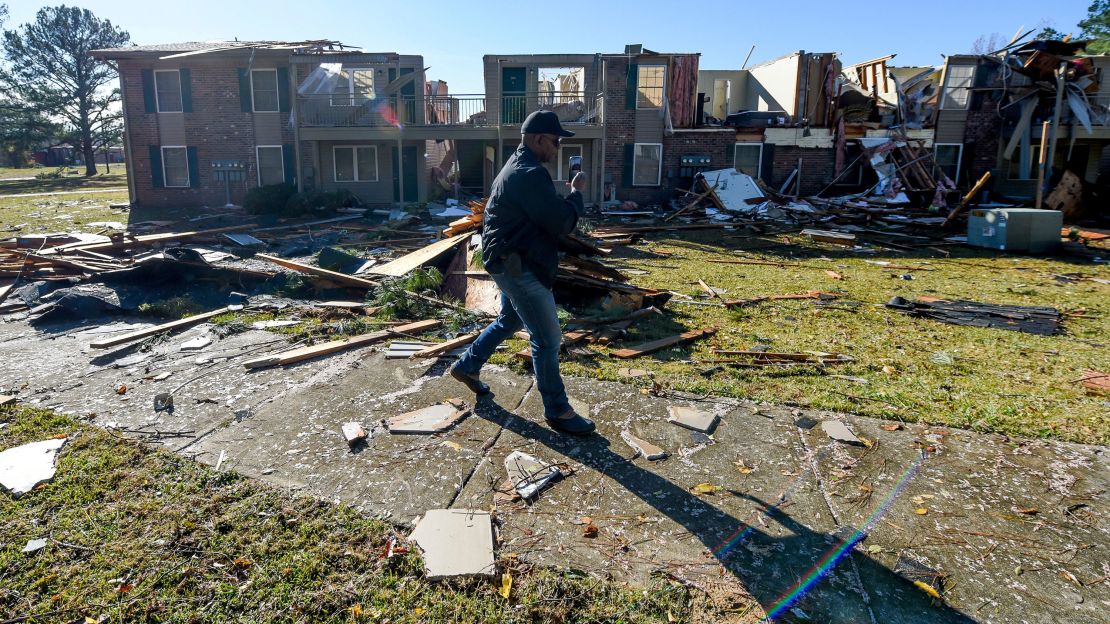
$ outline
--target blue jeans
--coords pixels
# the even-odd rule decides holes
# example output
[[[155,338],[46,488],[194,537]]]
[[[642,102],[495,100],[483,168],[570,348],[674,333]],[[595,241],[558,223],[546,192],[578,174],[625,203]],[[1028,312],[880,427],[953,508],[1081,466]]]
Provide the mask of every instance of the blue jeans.
[[[469,374],[477,374],[499,345],[523,327],[527,329],[530,335],[534,369],[537,386],[543,401],[545,416],[553,419],[571,409],[560,373],[558,360],[562,337],[552,291],[537,280],[533,274],[525,270],[518,276],[511,276],[507,273],[490,274],[502,293],[500,314],[469,347],[456,365],[460,371]]]

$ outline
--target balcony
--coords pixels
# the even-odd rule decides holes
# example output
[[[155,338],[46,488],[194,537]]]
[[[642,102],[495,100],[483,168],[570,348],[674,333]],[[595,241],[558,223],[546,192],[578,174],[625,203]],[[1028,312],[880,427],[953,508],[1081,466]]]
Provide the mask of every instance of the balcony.
[[[572,125],[597,126],[603,123],[603,96],[599,94],[590,96],[581,93],[549,92],[535,95],[507,95],[499,98],[480,95],[412,96],[386,96],[378,98],[346,94],[318,95],[299,97],[297,102],[300,127],[306,128],[359,127],[476,127],[495,128],[499,125],[519,125],[530,112],[537,110],[554,110],[563,124]]]

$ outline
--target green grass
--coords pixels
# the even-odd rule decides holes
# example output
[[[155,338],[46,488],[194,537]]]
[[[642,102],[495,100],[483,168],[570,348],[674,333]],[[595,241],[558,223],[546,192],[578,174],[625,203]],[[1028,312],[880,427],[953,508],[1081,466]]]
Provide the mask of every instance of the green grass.
[[[87,225],[94,222],[113,221],[128,224],[130,212],[110,209],[109,204],[128,203],[128,191],[118,192],[87,194],[77,193],[53,196],[25,197],[0,197],[0,235],[13,232],[23,234],[36,232],[79,231],[99,232],[104,228]]]
[[[99,174],[89,177],[83,176],[84,168],[80,166],[78,174],[67,172],[58,177],[25,180],[12,178],[33,177],[42,174],[53,174],[58,169],[49,167],[28,169],[0,169],[0,195],[58,192],[127,187],[127,178],[125,164],[112,165],[111,173],[104,173],[104,165],[98,165]]]
[[[772,238],[724,240],[718,232],[660,240],[614,253],[609,263],[650,272],[631,279],[635,284],[689,294],[700,293],[696,279],[727,290],[726,299],[818,291],[844,291],[843,300],[825,309],[807,301],[767,302],[733,312],[725,309],[667,303],[666,317],[641,320],[632,327],[632,336],[613,348],[632,345],[695,328],[720,327],[716,337],[631,360],[603,357],[610,349],[591,346],[600,357],[563,363],[565,373],[602,379],[624,381],[616,372],[621,366],[651,369],[665,388],[747,398],[903,420],[1089,443],[1110,444],[1110,397],[1088,395],[1076,381],[1086,368],[1110,371],[1110,286],[1089,281],[1062,284],[1051,275],[1077,272],[1110,279],[1110,267],[1076,259],[1013,256],[953,247],[951,261],[934,252],[859,254],[794,238],[795,245],[767,248]],[[894,295],[960,298],[999,304],[1055,306],[1064,311],[1086,310],[1091,319],[1066,318],[1064,335],[1046,337],[1004,330],[956,326],[910,317],[881,306]],[[855,362],[817,369],[729,368],[702,376],[715,365],[697,362],[716,358],[709,349],[746,349],[762,342],[777,352],[821,351],[848,354]],[[815,268],[714,264],[708,259],[731,258],[798,262]],[[934,271],[885,270],[864,260],[885,260],[900,264],[932,266]],[[937,351],[954,358],[950,366],[931,361]],[[648,248],[671,251],[669,258],[649,256]],[[838,374],[866,379],[866,385],[830,376]],[[823,271],[834,270],[846,279],[838,282]],[[912,282],[891,277],[911,272]],[[527,345],[517,340],[511,352]],[[747,245],[749,253],[736,253]]]
[[[108,621],[193,622],[606,622],[619,623],[687,621],[700,617],[721,622],[721,613],[707,613],[705,600],[679,585],[659,579],[642,590],[550,570],[523,571],[512,558],[504,560],[514,578],[508,601],[499,595],[493,582],[476,580],[432,584],[423,578],[419,558],[413,553],[384,558],[394,528],[346,507],[297,496],[227,472],[218,473],[192,461],[43,410],[0,408],[0,449],[65,434],[71,439],[60,455],[56,479],[17,499],[0,493],[0,620],[33,616],[28,622]],[[27,540],[48,537],[48,546],[33,555],[20,553]]]

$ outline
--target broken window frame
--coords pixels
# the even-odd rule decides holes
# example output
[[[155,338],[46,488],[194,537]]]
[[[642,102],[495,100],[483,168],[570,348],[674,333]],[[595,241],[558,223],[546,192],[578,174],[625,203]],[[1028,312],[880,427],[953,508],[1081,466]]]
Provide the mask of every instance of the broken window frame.
[[[557,165],[557,176],[555,179],[561,181],[569,181],[569,171],[568,156],[563,154],[566,149],[577,150],[578,154],[571,154],[571,156],[576,155],[584,158],[584,144],[573,143],[571,144],[560,144]],[[568,171],[564,173],[564,165]]]
[[[283,147],[280,145],[257,145],[255,149],[256,163],[258,183],[259,187],[277,184],[283,184],[285,181],[285,168]],[[277,149],[277,160],[280,165],[280,176],[277,182],[272,182],[266,183],[263,178],[263,174],[262,149],[272,150]]]
[[[378,148],[374,145],[334,145],[332,162],[333,166],[333,182],[340,183],[379,182],[380,178],[378,155]],[[364,179],[359,176],[359,149],[373,149],[374,175],[373,179]],[[346,149],[352,150],[351,162],[352,170],[352,179],[340,180],[338,177],[338,168],[337,151]]]
[[[334,107],[343,107],[360,106],[376,98],[376,86],[375,69],[371,67],[344,67],[340,72],[340,76],[330,94],[330,105]],[[365,90],[357,90],[355,78],[356,73],[370,73],[370,88]],[[339,90],[340,85],[345,85],[345,89]]]
[[[739,141],[734,144],[733,164],[735,170],[755,178],[761,178],[763,155],[763,142]],[[739,151],[742,146],[747,147],[754,146],[758,146],[758,155],[756,163],[756,172],[752,173],[744,171],[739,168],[737,160]]]
[[[183,145],[170,145],[166,146],[160,146],[162,171],[163,188],[189,188],[191,185],[191,172],[189,168],[188,147]],[[171,179],[168,173],[167,160],[167,150],[180,150],[182,155],[182,162],[184,166],[184,184],[171,184]]]
[[[180,70],[175,69],[171,70],[153,70],[154,79],[156,111],[159,113],[183,113],[183,97]],[[160,87],[159,82],[159,74],[173,74],[176,79],[177,90],[176,95],[177,96],[176,109],[168,109],[163,106],[163,91]],[[170,105],[170,102],[165,103]]]
[[[641,64],[637,66],[636,101],[636,110],[655,110],[661,108],[666,100],[666,92],[667,66],[664,64]],[[660,69],[659,85],[652,85],[645,88],[650,91],[645,92],[644,69]],[[655,93],[657,89],[659,104],[652,104],[648,93]]]
[[[969,109],[972,88],[974,84],[976,65],[970,64],[962,64],[958,65],[949,65],[945,72],[943,98],[941,104],[941,110],[965,110]],[[956,75],[956,70],[970,70],[966,77]],[[952,85],[953,78],[967,84]]]
[[[278,84],[277,69],[251,69],[250,74],[251,96],[252,112],[279,112],[280,108],[280,97],[279,92],[280,88]],[[256,87],[255,78],[255,73],[268,73],[273,75],[274,86],[272,90],[273,100],[273,108],[259,108],[258,103],[260,90]],[[264,95],[269,96],[272,91],[268,89],[263,90]]]
[[[955,175],[948,175],[952,182],[958,184],[962,165],[962,154],[964,146],[962,143],[939,143],[934,143],[933,159],[934,161],[934,176],[939,178],[939,174],[942,170],[939,157],[939,148],[946,147],[954,147],[958,148],[956,152],[956,157],[954,165],[954,171]],[[946,176],[949,173],[944,172]]]
[[[663,143],[634,143],[633,151],[632,186],[639,186],[644,187],[659,186],[661,183],[661,176],[663,160]],[[655,181],[650,183],[637,181],[638,162],[640,157],[640,147],[658,147],[658,156],[657,160],[658,164],[656,171]]]

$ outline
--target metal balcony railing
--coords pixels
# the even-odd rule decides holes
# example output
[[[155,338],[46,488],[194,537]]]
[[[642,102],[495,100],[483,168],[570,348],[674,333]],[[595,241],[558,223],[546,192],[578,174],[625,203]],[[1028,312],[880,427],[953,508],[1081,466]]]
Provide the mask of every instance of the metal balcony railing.
[[[505,95],[499,98],[479,95],[411,96],[388,96],[372,98],[357,94],[312,95],[298,98],[298,116],[301,127],[319,127],[460,126],[491,127],[520,124],[528,114],[535,110],[554,110],[563,124],[600,125],[603,120],[603,98],[601,94],[590,96],[580,93],[551,92],[535,95]]]

